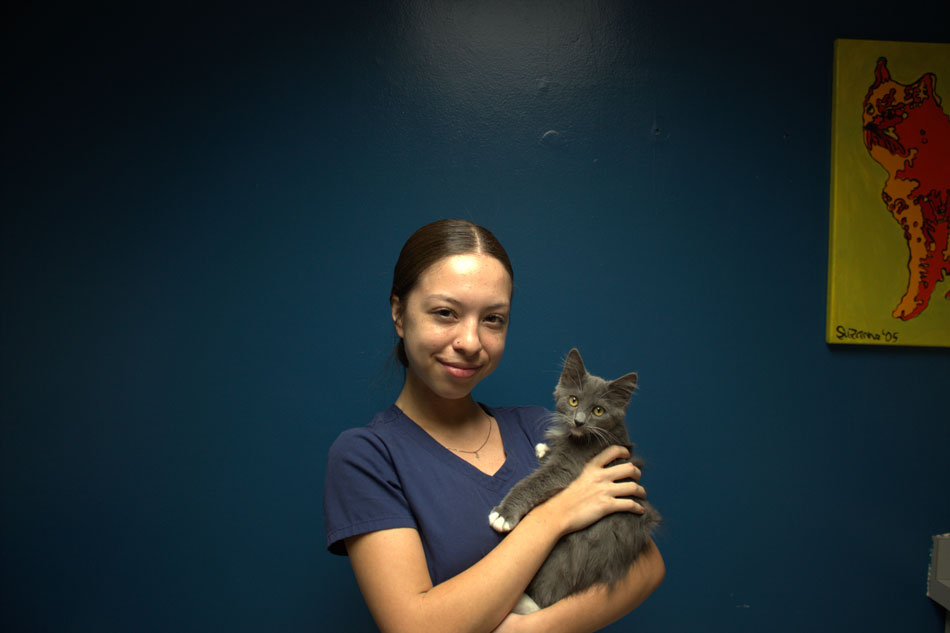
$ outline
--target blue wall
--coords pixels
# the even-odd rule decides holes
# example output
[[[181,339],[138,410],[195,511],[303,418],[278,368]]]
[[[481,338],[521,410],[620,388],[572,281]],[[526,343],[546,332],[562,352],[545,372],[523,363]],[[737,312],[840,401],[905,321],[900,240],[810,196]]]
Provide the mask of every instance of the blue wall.
[[[388,371],[388,288],[392,265],[404,238],[424,221],[462,216],[491,227],[508,248],[516,266],[516,303],[506,360],[476,394],[487,403],[549,403],[561,356],[576,344],[597,374],[639,370],[642,388],[631,406],[631,427],[650,464],[644,480],[667,521],[658,540],[668,565],[667,581],[650,600],[611,631],[942,631],[943,615],[924,594],[930,536],[950,529],[947,477],[949,353],[944,349],[830,348],[824,344],[832,42],[837,37],[947,42],[946,0],[913,2],[919,13],[902,13],[890,2],[826,2],[816,11],[799,4],[742,2],[730,9],[697,2],[537,2],[352,4],[336,11],[300,6],[197,11],[28,7],[14,10],[2,30],[3,118],[0,506],[0,629],[7,631],[364,631],[372,628],[346,562],[324,552],[321,504],[325,452],[341,429],[364,423],[397,393],[399,376]],[[950,98],[950,76],[939,81],[938,92]]]

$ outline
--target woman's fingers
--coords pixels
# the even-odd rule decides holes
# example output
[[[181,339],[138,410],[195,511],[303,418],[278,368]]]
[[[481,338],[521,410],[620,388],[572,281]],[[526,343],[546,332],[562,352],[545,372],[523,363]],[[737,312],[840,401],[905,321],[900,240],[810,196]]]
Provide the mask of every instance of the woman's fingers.
[[[641,495],[645,495],[645,491],[639,486],[631,481],[623,484],[613,484],[613,488],[610,493],[609,501],[606,502],[607,508],[607,513],[618,512],[631,512],[637,514],[643,514],[646,510],[636,497],[642,498]]]
[[[611,445],[592,458],[588,464],[603,468],[615,460],[620,459],[628,459],[630,456],[630,451],[625,447],[618,445]]]
[[[600,453],[591,460],[589,467],[596,469],[604,476],[606,481],[613,482],[609,494],[613,497],[619,499],[633,497],[640,499],[646,499],[646,489],[638,483],[642,473],[636,465],[628,461],[611,466],[607,465],[617,459],[626,459],[630,457],[629,450],[621,446],[611,446]],[[630,510],[640,513],[645,511],[642,505],[634,501],[633,505]]]
[[[617,503],[621,506],[618,510],[629,512],[636,514],[645,514],[645,508],[640,504],[633,500],[628,498],[623,499],[616,499]]]
[[[624,462],[612,466],[604,467],[605,474],[611,479],[615,481],[622,479],[631,479],[638,481],[640,477],[640,470],[633,464],[629,462]]]
[[[616,445],[606,448],[589,461],[582,474],[565,489],[556,495],[557,503],[562,506],[561,516],[565,518],[565,529],[569,532],[582,528],[613,512],[630,512],[641,514],[645,512],[645,507],[638,501],[646,497],[646,491],[638,482],[640,471],[638,467],[629,461],[630,451],[626,447]]]
[[[619,497],[635,497],[641,499],[646,499],[646,491],[644,487],[635,482],[617,482],[613,491],[614,496]]]
[[[617,460],[628,460],[631,456],[629,449],[623,446],[617,445],[611,445],[596,455],[588,462],[588,466],[592,468],[606,468],[613,462]],[[624,463],[615,465],[609,468],[623,468],[628,470],[623,476],[631,478],[638,481],[642,474],[640,468],[631,462],[625,461]]]
[[[633,465],[633,473],[630,477],[636,481],[639,481],[641,477],[642,473],[639,467]]]

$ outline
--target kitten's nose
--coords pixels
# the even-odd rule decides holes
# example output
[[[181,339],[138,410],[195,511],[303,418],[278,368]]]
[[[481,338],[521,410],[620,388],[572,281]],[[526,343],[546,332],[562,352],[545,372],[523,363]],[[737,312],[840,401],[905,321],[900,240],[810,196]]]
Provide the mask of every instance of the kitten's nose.
[[[575,415],[574,420],[576,426],[583,426],[586,421],[586,417],[585,413],[581,412],[577,412]]]

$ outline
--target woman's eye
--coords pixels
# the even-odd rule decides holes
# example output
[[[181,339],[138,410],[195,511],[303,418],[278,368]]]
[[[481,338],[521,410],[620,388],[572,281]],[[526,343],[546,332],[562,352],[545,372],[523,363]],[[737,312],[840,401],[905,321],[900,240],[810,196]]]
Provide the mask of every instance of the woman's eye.
[[[605,411],[604,407],[599,406],[595,406],[592,411],[595,416],[599,417],[604,415]]]
[[[485,318],[490,324],[497,325],[504,325],[506,321],[504,317],[500,315],[496,314],[492,314]]]
[[[568,399],[570,406],[574,407],[578,406],[578,399],[577,397],[572,395]]]
[[[449,318],[453,316],[453,314],[451,310],[445,308],[441,308],[434,311],[437,316],[445,318]]]

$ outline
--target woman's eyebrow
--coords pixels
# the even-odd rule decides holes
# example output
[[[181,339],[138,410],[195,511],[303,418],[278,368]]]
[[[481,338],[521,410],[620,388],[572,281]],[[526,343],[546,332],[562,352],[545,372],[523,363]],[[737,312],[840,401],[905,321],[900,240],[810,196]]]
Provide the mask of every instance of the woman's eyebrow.
[[[442,294],[431,294],[426,297],[426,300],[435,301],[439,301],[449,303],[456,305],[463,305],[460,301],[448,295]]]
[[[437,293],[426,296],[426,300],[433,301],[439,301],[451,304],[457,306],[464,306],[463,302],[451,296]],[[488,310],[493,310],[510,309],[510,303],[506,301],[503,301],[484,307]]]

